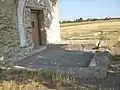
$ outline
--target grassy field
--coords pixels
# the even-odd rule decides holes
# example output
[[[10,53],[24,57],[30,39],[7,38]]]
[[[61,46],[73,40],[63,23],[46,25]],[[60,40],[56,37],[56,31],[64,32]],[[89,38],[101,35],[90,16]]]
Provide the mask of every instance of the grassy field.
[[[115,21],[120,21],[120,20],[116,20],[118,19],[114,20],[106,20],[94,21],[87,21],[81,22],[69,23],[64,23],[60,24],[60,27],[62,27],[75,26],[81,25],[90,24],[100,23],[107,22],[115,22],[113,21],[117,22]]]
[[[95,40],[93,39],[98,39],[100,38],[98,34],[97,36],[98,33],[102,31],[103,33],[103,39],[110,39],[108,38],[112,36],[109,35],[118,35],[118,34],[120,31],[120,20],[111,20],[107,21],[97,21],[89,22],[73,23],[69,23],[61,24],[61,37],[64,39],[74,39],[79,40],[77,39],[81,40],[85,40],[88,39],[86,40],[90,39]]]

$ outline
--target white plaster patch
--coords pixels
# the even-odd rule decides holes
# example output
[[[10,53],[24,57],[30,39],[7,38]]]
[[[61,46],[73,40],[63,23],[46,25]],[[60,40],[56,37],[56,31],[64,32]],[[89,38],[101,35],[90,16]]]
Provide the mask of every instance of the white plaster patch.
[[[2,56],[1,58],[0,56],[0,60],[3,61],[4,60],[4,56]]]
[[[49,39],[47,39],[49,43],[56,44],[60,42],[61,40],[60,35],[60,31],[59,18],[59,11],[57,3],[54,7],[53,5],[52,18],[53,16],[52,21],[52,23],[50,27],[50,31],[47,32],[48,36],[47,38]]]
[[[20,69],[24,69],[26,68],[21,66],[15,65],[17,66],[12,66],[15,68]]]

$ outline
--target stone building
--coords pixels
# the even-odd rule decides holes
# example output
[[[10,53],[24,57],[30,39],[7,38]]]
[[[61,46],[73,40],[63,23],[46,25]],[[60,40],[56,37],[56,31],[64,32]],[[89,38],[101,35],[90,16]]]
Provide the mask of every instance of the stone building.
[[[0,59],[9,60],[18,60],[26,57],[33,54],[34,53],[46,48],[47,46],[47,44],[55,44],[59,42],[60,40],[60,30],[58,16],[59,16],[58,7],[56,0],[0,0]]]

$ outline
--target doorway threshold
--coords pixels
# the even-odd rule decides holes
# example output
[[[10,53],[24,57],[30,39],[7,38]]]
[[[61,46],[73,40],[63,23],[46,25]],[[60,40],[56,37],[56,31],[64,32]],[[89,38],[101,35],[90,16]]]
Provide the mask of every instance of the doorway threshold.
[[[34,51],[36,53],[40,52],[46,49],[47,49],[47,45],[42,45],[38,46],[35,46]]]

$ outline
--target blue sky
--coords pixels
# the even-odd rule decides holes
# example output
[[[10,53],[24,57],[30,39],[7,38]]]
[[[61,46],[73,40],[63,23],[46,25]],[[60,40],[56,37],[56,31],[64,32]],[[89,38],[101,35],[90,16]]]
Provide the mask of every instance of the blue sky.
[[[59,0],[60,17],[60,20],[72,20],[80,17],[85,18],[97,18],[112,17],[120,17],[120,0]]]

